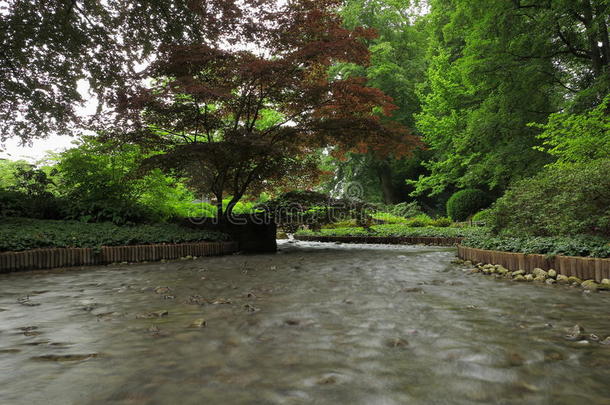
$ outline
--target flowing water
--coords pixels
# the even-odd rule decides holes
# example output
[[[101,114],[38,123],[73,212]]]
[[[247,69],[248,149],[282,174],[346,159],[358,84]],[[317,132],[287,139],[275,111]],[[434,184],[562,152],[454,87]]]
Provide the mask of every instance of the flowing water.
[[[610,404],[610,346],[565,341],[566,329],[577,323],[603,338],[610,334],[610,293],[587,294],[576,288],[517,283],[464,273],[463,268],[450,263],[456,252],[452,249],[412,246],[337,245],[298,242],[281,244],[278,255],[245,256],[239,255],[174,262],[0,275],[0,404],[490,404]]]

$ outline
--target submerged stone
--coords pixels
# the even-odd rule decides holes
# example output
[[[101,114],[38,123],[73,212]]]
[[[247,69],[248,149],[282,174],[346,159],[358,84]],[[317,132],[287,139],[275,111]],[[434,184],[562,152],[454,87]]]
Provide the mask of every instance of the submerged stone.
[[[584,329],[579,325],[577,324],[573,326],[573,327],[569,329],[567,335],[566,333],[565,338],[566,340],[575,341],[579,340],[583,337]]]

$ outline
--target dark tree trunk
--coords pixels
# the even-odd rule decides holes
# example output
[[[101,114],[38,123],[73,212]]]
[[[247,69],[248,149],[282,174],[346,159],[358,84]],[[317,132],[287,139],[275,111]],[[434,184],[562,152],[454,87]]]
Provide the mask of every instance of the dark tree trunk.
[[[383,200],[385,204],[395,204],[399,202],[398,196],[393,184],[392,177],[392,169],[387,161],[383,161],[378,164],[376,168],[377,174],[380,182],[382,193]]]

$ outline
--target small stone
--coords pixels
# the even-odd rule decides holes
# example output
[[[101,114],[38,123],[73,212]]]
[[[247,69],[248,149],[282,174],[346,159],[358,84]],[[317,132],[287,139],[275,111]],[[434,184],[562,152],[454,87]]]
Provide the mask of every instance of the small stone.
[[[289,319],[284,322],[288,325],[292,326],[296,326],[300,324],[300,321],[295,319]]]
[[[535,278],[534,277],[532,274],[526,274],[524,277],[525,281],[532,282],[530,281],[534,281]]]
[[[556,278],[557,277],[557,273],[556,270],[552,269],[551,268],[548,272],[548,277],[552,278]]]
[[[156,287],[154,290],[155,293],[160,294],[167,294],[172,291],[171,288],[167,287]]]
[[[581,340],[577,342],[576,343],[576,344],[581,345],[587,345],[591,343],[587,340]]]
[[[568,284],[569,284],[569,279],[567,276],[559,274],[559,275],[556,276],[556,280],[558,284],[563,284],[561,285]]]
[[[573,276],[570,276],[568,279],[569,284],[577,285],[581,285],[582,284],[582,280],[577,277]]]
[[[409,344],[407,340],[400,338],[394,338],[387,342],[387,346],[395,348],[400,347],[407,347]]]
[[[513,272],[512,271],[512,276],[515,277],[520,275],[523,276],[525,275],[525,271],[523,270],[518,270]]]
[[[336,384],[337,380],[336,377],[332,376],[328,376],[330,377],[324,377],[317,381],[317,384],[322,385],[327,385]]]
[[[513,277],[513,281],[520,282],[525,281],[525,277],[523,275],[519,274],[520,275],[517,275]]]
[[[539,283],[545,282],[546,278],[547,277],[541,276],[538,276],[534,277],[533,281],[536,282],[541,282]]]
[[[212,305],[223,305],[232,304],[232,301],[229,299],[222,298],[218,298],[212,302]]]
[[[532,274],[536,277],[541,277],[545,278],[548,277],[548,273],[544,270],[540,268],[534,268],[532,272]]]
[[[258,312],[260,309],[250,304],[245,304],[244,307],[247,312]]]
[[[511,353],[508,357],[508,361],[509,365],[514,367],[523,365],[525,362],[524,358],[519,354],[517,353]]]
[[[592,291],[593,292],[598,290],[598,285],[595,281],[591,280],[587,280],[583,282],[582,282],[581,286],[586,290]]]
[[[545,280],[545,283],[551,285],[556,283],[557,281],[555,279],[551,278]]]
[[[44,361],[54,361],[58,362],[73,361],[79,361],[88,360],[100,356],[96,353],[92,353],[88,354],[77,354],[55,355],[44,355],[32,358],[35,360]]]
[[[469,273],[473,274],[478,273],[482,272],[481,271],[481,270],[477,268],[472,268],[474,269],[469,270]]]
[[[553,351],[546,354],[545,355],[545,360],[548,361],[560,361],[564,359],[564,356],[559,352],[558,352]]]
[[[598,342],[599,342],[600,338],[596,335],[594,334],[589,334],[587,338],[589,341]]]
[[[198,319],[194,320],[189,326],[189,328],[202,328],[208,325],[205,319],[201,318]]]
[[[605,278],[607,279],[602,279],[600,284],[610,286],[610,279],[609,279]]]
[[[568,330],[568,334],[564,336],[566,340],[574,341],[579,340],[582,338],[584,332],[584,328],[583,328],[579,325],[577,324]]]
[[[600,344],[605,345],[610,345],[610,336],[607,337],[601,341],[600,340]]]
[[[136,319],[146,319],[157,318],[167,316],[170,314],[167,310],[158,310],[160,311],[156,311],[144,314],[140,314],[136,315]]]
[[[463,264],[466,266],[471,266],[473,265],[471,261],[467,260],[468,261],[464,261]]]

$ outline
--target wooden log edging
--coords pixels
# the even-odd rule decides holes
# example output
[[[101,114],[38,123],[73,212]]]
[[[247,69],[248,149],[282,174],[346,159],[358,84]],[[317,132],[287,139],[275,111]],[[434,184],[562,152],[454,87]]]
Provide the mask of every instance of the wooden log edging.
[[[467,247],[458,245],[458,255],[460,259],[478,263],[501,265],[512,271],[523,270],[529,273],[535,268],[540,268],[544,270],[554,269],[560,274],[570,277],[575,276],[583,280],[591,279],[599,282],[603,279],[610,278],[610,259],[606,258],[581,257],[565,256],[558,255],[554,256],[548,256],[540,254],[528,254],[486,250]]]
[[[296,235],[294,238],[301,241],[324,242],[358,243],[367,244],[397,244],[414,245],[419,244],[439,246],[451,246],[458,245],[464,239],[460,237],[451,238],[443,237],[387,237],[365,236],[316,236]]]
[[[111,263],[171,260],[187,256],[216,256],[234,253],[238,251],[238,243],[230,241],[231,242],[201,242],[174,244],[137,245],[129,246],[110,246],[99,249],[87,248],[59,248],[39,249],[16,252],[6,252],[0,253],[0,273],[29,270],[48,269],[66,267],[111,264]]]

